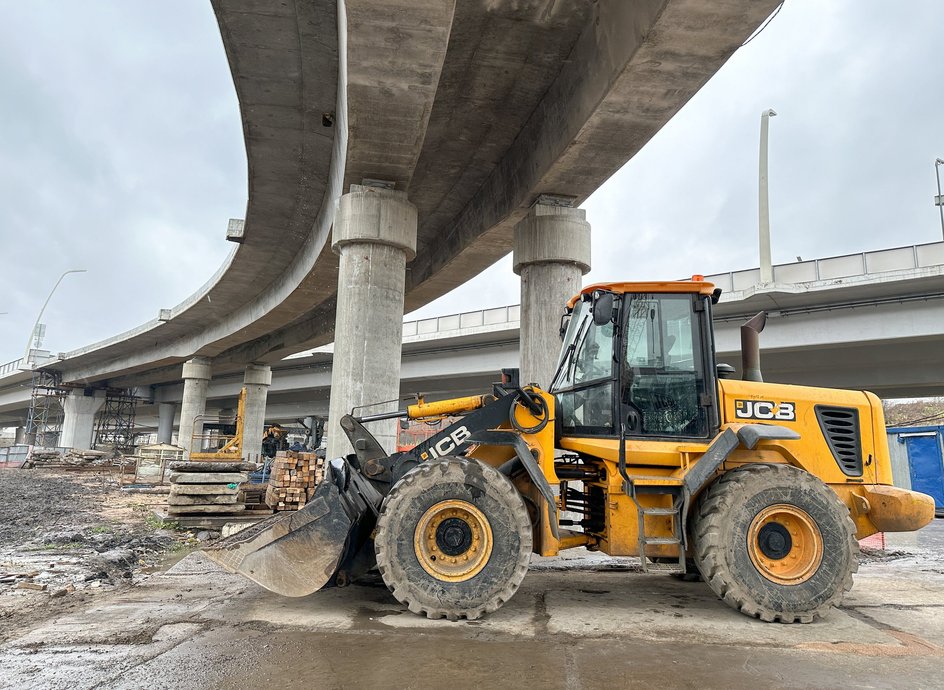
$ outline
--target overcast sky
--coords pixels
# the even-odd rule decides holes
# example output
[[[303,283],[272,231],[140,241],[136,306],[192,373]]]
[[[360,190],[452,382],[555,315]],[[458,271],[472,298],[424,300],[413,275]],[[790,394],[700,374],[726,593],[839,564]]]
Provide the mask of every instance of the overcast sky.
[[[202,0],[88,0],[84,2],[0,0],[0,313],[0,364],[20,356],[42,303],[61,271],[83,267],[88,273],[68,276],[46,310],[46,347],[54,352],[74,349],[141,324],[187,297],[205,282],[233,246],[224,240],[226,219],[245,215],[246,163],[236,98],[210,3]],[[893,3],[881,0],[790,0],[765,31],[736,55],[635,158],[584,204],[593,230],[593,270],[586,280],[667,279],[757,266],[757,161],[760,112],[771,106],[778,112],[770,132],[771,217],[775,263],[941,240],[943,231],[931,198],[935,192],[934,159],[944,155],[944,3],[934,0]],[[471,282],[416,313],[430,315],[517,303],[519,287],[507,258]]]

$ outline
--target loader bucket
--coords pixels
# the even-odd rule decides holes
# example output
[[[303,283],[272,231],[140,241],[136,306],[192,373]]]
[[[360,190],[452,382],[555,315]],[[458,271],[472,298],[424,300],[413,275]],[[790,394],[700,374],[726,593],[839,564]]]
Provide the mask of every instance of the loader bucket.
[[[269,590],[284,596],[301,597],[336,583],[336,579],[348,579],[338,574],[357,554],[370,532],[382,496],[342,458],[331,462],[325,479],[317,488],[313,497],[301,510],[277,514],[218,542],[204,550],[207,556],[228,570],[242,575]]]

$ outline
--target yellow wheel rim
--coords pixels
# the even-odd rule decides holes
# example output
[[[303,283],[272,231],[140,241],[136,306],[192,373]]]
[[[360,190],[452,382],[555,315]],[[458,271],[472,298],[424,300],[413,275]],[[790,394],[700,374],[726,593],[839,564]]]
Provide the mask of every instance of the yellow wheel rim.
[[[414,532],[414,548],[418,561],[427,573],[438,580],[446,582],[461,582],[471,579],[485,567],[491,555],[493,544],[492,533],[488,519],[476,506],[464,500],[447,500],[438,503],[429,508],[420,519]]]
[[[753,565],[767,580],[784,585],[796,585],[807,581],[818,569],[822,561],[824,548],[822,535],[814,520],[803,510],[793,505],[779,504],[764,509],[753,519],[748,532],[748,551]]]

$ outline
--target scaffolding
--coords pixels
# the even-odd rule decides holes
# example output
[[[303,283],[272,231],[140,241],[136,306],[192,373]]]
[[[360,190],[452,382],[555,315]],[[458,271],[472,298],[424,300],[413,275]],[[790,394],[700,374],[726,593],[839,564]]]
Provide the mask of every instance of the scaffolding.
[[[107,389],[106,396],[103,407],[98,417],[93,448],[100,450],[116,450],[125,453],[130,453],[134,451],[135,443],[135,419],[137,399],[132,389]]]
[[[70,389],[63,386],[60,372],[49,370],[34,370],[32,374],[32,389],[26,427],[27,438],[31,444],[40,447],[54,447],[58,445],[63,423],[63,402]]]

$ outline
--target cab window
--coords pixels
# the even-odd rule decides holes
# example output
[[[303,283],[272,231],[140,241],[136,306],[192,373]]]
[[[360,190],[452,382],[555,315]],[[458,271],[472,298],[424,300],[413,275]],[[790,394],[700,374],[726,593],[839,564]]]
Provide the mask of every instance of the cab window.
[[[616,360],[614,356],[614,328],[612,322],[601,326],[594,323],[589,302],[581,301],[575,306],[564,341],[564,345],[557,375],[551,389],[558,397],[562,427],[567,433],[586,434],[613,434],[614,380],[616,373]]]

